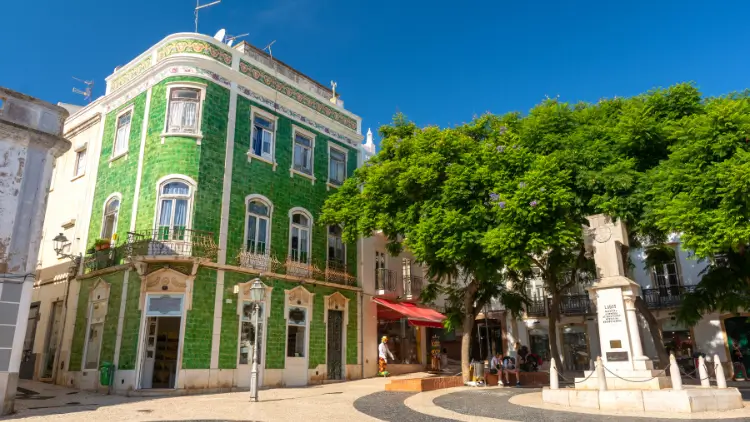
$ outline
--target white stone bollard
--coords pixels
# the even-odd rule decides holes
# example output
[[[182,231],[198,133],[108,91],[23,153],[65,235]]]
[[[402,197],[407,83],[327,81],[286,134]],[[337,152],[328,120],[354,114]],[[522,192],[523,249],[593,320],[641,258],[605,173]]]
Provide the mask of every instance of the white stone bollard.
[[[670,352],[670,374],[672,385],[672,390],[683,390],[682,384],[682,380],[679,367],[676,361],[674,354]]]
[[[716,380],[718,388],[727,388],[726,378],[724,372],[723,367],[719,358],[716,353],[714,356],[714,364]]]
[[[555,390],[559,389],[559,385],[558,372],[556,366],[555,359],[551,359],[550,372],[550,389]]]
[[[599,391],[607,391],[607,384],[605,376],[605,372],[603,364],[600,355],[596,362],[596,373]]]
[[[698,361],[699,367],[698,369],[700,382],[702,387],[710,387],[710,381],[709,381],[707,372],[705,364],[705,358],[702,356],[700,356]]]

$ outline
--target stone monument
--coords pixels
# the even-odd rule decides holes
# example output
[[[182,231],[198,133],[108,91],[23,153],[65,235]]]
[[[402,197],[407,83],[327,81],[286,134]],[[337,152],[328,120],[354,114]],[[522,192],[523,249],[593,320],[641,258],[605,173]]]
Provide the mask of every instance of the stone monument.
[[[627,277],[628,261],[628,236],[623,224],[605,215],[588,216],[589,226],[583,230],[588,257],[593,256],[596,265],[597,281],[588,291],[596,306],[602,355],[595,370],[584,372],[584,378],[575,378],[575,388],[559,389],[556,381],[542,391],[543,402],[562,406],[615,411],[692,413],[707,411],[743,409],[741,394],[736,388],[726,388],[725,382],[718,388],[706,385],[699,387],[682,387],[676,362],[671,367],[676,383],[662,370],[655,370],[650,359],[644,356],[634,299],[640,294],[640,286]],[[553,367],[551,375],[558,376]]]
[[[635,306],[635,299],[640,293],[640,285],[627,278],[628,260],[628,237],[623,224],[604,215],[600,214],[588,217],[589,223],[588,250],[592,251],[596,266],[597,281],[589,290],[589,294],[597,309],[599,335],[602,354],[602,362],[606,369],[607,388],[620,388],[651,390],[671,387],[670,378],[661,371],[654,370],[652,361],[644,355]],[[582,388],[595,388],[598,383],[596,375],[587,370],[584,377],[588,380],[579,379]]]

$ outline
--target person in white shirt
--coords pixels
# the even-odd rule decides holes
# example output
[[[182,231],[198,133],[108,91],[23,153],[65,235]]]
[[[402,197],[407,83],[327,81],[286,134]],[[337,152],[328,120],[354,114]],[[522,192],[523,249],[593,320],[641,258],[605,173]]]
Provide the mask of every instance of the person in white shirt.
[[[387,365],[387,357],[391,357],[389,358],[394,361],[394,357],[390,351],[387,345],[388,340],[387,336],[383,336],[380,343],[378,347],[378,354],[379,356],[378,361],[379,367],[379,371],[378,375],[385,376],[389,375],[386,369]]]

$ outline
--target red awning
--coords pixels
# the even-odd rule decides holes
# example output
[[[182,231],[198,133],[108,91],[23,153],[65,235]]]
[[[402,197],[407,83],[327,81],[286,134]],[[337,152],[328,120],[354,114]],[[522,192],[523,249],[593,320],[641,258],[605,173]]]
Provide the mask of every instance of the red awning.
[[[407,302],[394,302],[386,299],[378,298],[372,300],[383,307],[378,307],[378,319],[399,319],[403,317],[407,318],[412,326],[420,326],[438,328],[443,328],[443,322],[447,317],[432,309],[419,306],[415,304]]]

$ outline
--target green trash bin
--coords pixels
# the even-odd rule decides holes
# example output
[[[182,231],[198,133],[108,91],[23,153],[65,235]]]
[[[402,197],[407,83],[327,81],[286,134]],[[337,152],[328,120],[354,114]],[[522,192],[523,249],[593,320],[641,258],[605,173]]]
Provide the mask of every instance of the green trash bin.
[[[103,386],[108,386],[112,385],[115,367],[113,363],[109,362],[102,362],[99,369],[100,373],[100,384]]]

